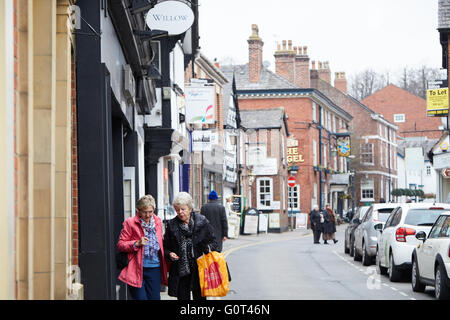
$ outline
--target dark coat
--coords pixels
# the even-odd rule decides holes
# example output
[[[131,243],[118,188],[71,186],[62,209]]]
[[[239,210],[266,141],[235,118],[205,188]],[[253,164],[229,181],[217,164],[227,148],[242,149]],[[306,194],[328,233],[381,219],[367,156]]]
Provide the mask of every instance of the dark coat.
[[[176,217],[168,221],[163,243],[166,260],[169,261],[170,268],[168,282],[168,292],[169,296],[176,297],[178,292],[179,276],[179,268],[178,261],[171,261],[168,253],[173,252],[180,256],[180,249],[181,237],[178,224],[179,218]],[[211,251],[217,251],[217,247],[216,240],[214,236],[214,231],[212,226],[204,216],[197,213],[192,212],[192,218],[194,219],[193,242],[194,253],[193,262],[193,270],[198,273],[197,259],[205,253],[209,253],[209,247]]]
[[[325,210],[322,212],[324,216],[323,232],[326,234],[331,234],[336,232],[336,229],[334,221],[334,215],[331,211],[331,213],[327,210]]]
[[[212,200],[202,206],[200,213],[206,217],[210,223],[214,228],[214,232],[216,239],[219,251],[222,251],[222,241],[223,237],[228,237],[228,223],[226,214],[225,207],[216,200]]]
[[[318,211],[312,210],[310,213],[311,226],[313,230],[320,231],[322,231],[322,225],[323,225],[320,221],[320,211]]]

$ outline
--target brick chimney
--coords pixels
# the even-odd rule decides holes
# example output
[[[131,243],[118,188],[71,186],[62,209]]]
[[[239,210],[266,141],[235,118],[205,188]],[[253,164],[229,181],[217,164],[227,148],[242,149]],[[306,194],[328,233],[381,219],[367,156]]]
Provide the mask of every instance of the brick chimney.
[[[319,78],[325,81],[330,84],[331,84],[331,72],[329,68],[329,64],[327,60],[326,62],[319,62],[319,66],[318,70]]]
[[[252,24],[252,34],[248,40],[249,48],[249,80],[251,83],[255,83],[259,82],[262,69],[263,65],[262,66],[263,50],[263,44],[264,44],[262,40],[259,36],[259,30],[257,24]]]
[[[307,51],[307,46],[293,47],[297,48],[296,52],[294,68],[295,69],[294,76],[294,84],[301,88],[310,88],[310,73],[309,62],[310,60]]]
[[[282,47],[278,44],[277,50],[274,54],[275,60],[275,70],[278,75],[284,78],[292,83],[295,83],[295,67],[294,69],[295,61],[296,51],[293,50],[292,45],[292,41],[290,40],[287,42],[284,39],[282,42]],[[288,44],[286,47],[286,43]]]
[[[345,74],[345,72],[336,72],[335,74],[334,87],[339,90],[343,92],[343,93],[347,93],[347,80]]]

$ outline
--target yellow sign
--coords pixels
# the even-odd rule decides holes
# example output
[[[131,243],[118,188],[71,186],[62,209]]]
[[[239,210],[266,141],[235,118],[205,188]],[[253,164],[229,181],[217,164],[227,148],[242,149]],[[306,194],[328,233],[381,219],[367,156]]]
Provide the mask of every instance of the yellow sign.
[[[444,116],[448,115],[449,101],[448,88],[441,88],[437,89],[427,90],[427,116]]]
[[[298,148],[296,147],[290,147],[292,148],[287,148],[287,161],[289,166],[292,163],[297,163],[304,162],[303,156],[300,154],[298,154]]]

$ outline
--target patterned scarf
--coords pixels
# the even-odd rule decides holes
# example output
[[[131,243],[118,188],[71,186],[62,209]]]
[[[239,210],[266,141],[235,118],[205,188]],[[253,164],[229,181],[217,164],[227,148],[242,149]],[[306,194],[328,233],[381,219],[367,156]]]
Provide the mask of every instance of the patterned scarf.
[[[193,231],[193,227],[194,225],[192,217],[191,218],[188,225],[187,225],[179,219],[178,224],[181,236],[180,251],[179,272],[179,276],[182,277],[191,273],[191,271],[193,264],[193,258],[194,258],[192,237]]]
[[[148,259],[152,261],[158,261],[158,253],[160,249],[160,247],[156,233],[155,222],[154,218],[152,217],[148,224],[142,219],[141,220],[141,224],[144,230],[145,235],[149,240],[145,246],[144,247],[144,259]]]

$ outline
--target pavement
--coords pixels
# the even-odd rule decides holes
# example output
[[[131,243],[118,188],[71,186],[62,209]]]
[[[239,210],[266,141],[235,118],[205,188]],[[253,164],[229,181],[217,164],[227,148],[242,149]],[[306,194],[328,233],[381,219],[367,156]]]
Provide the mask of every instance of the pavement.
[[[225,259],[230,254],[240,249],[255,245],[266,242],[272,242],[289,240],[301,237],[308,236],[312,236],[312,229],[307,229],[301,228],[287,231],[282,233],[264,233],[245,235],[240,235],[236,238],[230,238],[226,240],[223,244],[223,252]],[[161,300],[176,300],[176,297],[172,297],[168,296],[167,289],[163,292],[161,292]],[[336,228],[344,226],[342,224]]]

